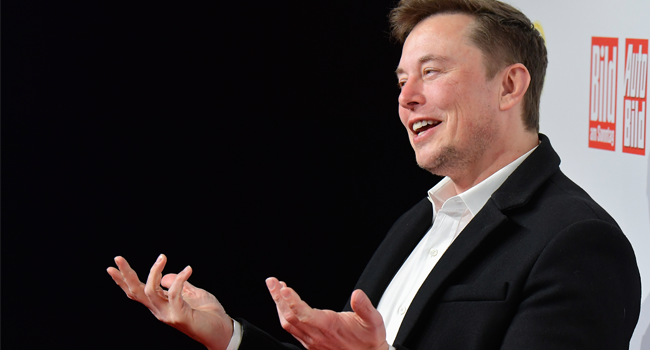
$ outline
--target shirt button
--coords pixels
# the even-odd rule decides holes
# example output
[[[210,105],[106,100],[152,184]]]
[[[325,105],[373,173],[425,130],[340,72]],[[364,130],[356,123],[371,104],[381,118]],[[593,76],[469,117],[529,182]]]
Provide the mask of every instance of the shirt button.
[[[406,308],[404,307],[400,307],[398,310],[398,311],[400,315],[404,315],[406,312]]]
[[[429,252],[430,256],[433,257],[437,256],[438,255],[438,251],[439,250],[435,249],[432,248]]]

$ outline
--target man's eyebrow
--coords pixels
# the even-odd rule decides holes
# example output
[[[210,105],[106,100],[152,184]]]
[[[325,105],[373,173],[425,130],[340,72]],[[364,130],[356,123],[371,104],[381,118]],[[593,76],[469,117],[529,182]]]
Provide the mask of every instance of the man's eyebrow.
[[[447,60],[447,58],[442,56],[438,56],[433,54],[429,54],[421,57],[418,60],[419,63],[422,63],[430,61],[443,61]],[[395,72],[398,75],[404,72],[404,69],[398,67]]]

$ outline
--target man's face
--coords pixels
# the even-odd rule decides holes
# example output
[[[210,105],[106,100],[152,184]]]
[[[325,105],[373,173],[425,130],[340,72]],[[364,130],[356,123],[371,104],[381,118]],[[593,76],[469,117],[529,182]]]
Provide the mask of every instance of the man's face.
[[[469,40],[468,35],[473,18],[462,14],[438,14],[421,21],[413,30],[404,43],[402,55],[396,74],[402,90],[399,97],[399,116],[408,133],[419,166],[435,174],[456,178],[469,175],[481,167],[482,157],[498,136],[499,122],[496,116],[499,106],[499,79],[487,80],[482,52]]]

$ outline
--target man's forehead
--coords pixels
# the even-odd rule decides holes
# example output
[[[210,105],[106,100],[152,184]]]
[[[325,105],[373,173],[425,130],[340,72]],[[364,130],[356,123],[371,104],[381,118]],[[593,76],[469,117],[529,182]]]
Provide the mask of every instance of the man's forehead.
[[[405,67],[402,66],[408,64],[415,62],[420,65],[426,62],[437,61],[437,62],[448,61],[452,58],[444,54],[450,46],[452,47],[456,44],[463,44],[471,46],[475,46],[469,37],[469,32],[475,21],[475,17],[468,14],[460,13],[440,13],[425,18],[416,25],[408,36],[404,43],[401,60],[395,72],[398,74],[404,73]]]
[[[473,16],[462,13],[443,13],[430,16],[420,21],[413,29],[404,41],[403,50],[410,48],[408,47],[425,45],[433,41],[466,41],[469,37],[476,20]]]
[[[424,30],[424,31],[431,30],[442,31],[440,30],[448,29],[452,32],[458,32],[458,28],[464,28],[470,25],[476,21],[476,17],[470,14],[458,12],[443,12],[441,13],[434,14],[422,19],[415,25],[411,31],[411,33]]]

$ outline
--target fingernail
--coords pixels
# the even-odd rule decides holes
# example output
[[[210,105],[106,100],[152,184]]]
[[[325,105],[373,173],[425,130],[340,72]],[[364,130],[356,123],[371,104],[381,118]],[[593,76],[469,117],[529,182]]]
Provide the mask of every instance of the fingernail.
[[[290,297],[290,293],[289,289],[285,288],[282,288],[280,291],[282,296],[283,296],[284,299],[288,299]]]
[[[362,291],[361,290],[357,290],[359,291],[358,293],[356,289],[353,293],[355,295],[353,295],[355,302],[359,303],[363,301],[364,301],[365,297],[364,299],[365,294],[360,292]]]
[[[163,254],[160,254],[159,257],[158,257],[156,262],[161,262],[163,257]]]
[[[274,284],[272,278],[267,278],[265,281],[268,289],[272,291],[274,286]]]

